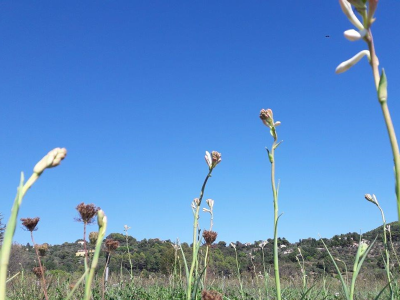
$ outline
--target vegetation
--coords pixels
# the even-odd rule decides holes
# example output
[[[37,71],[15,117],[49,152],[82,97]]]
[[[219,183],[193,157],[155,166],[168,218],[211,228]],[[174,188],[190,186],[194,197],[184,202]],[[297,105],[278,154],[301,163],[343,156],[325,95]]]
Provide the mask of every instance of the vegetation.
[[[83,239],[76,242],[52,246],[47,244],[35,245],[33,235],[40,218],[21,218],[23,226],[31,233],[32,246],[13,244],[13,238],[21,205],[25,195],[46,169],[58,166],[67,154],[66,148],[55,148],[36,164],[27,182],[22,174],[6,230],[0,222],[0,236],[3,241],[0,256],[0,300],[11,299],[154,299],[218,300],[227,299],[342,299],[400,299],[399,275],[400,261],[397,254],[400,247],[400,229],[398,223],[386,224],[384,213],[375,195],[366,194],[364,198],[378,207],[382,218],[382,226],[362,236],[356,233],[341,234],[328,239],[305,239],[293,244],[283,238],[278,238],[278,202],[279,186],[275,181],[275,150],[279,145],[276,128],[281,123],[274,121],[271,108],[260,112],[261,121],[269,128],[273,143],[268,155],[271,166],[271,182],[274,210],[274,226],[273,239],[243,244],[239,242],[227,244],[222,241],[215,243],[218,234],[212,230],[214,214],[214,200],[208,199],[202,202],[207,183],[214,169],[221,161],[221,154],[216,151],[205,155],[208,171],[201,188],[199,197],[192,201],[193,219],[193,239],[191,244],[152,239],[139,241],[128,235],[128,225],[124,226],[124,235],[117,233],[109,234],[106,239],[107,218],[104,212],[93,204],[80,203],[76,208],[80,216],[78,220],[83,223]],[[387,105],[387,79],[384,71],[379,75],[378,62],[371,31],[378,0],[339,0],[344,14],[359,31],[352,29],[345,32],[345,37],[352,41],[363,39],[369,48],[337,66],[337,74],[346,71],[364,56],[368,57],[372,68],[378,97],[389,135],[394,161],[397,197],[400,217],[400,156],[395,133]],[[210,227],[201,234],[198,215],[202,211],[210,214]],[[87,234],[87,224],[94,222],[97,217],[98,231]],[[353,6],[361,17],[361,21],[354,15]],[[208,207],[201,208],[205,201]]]

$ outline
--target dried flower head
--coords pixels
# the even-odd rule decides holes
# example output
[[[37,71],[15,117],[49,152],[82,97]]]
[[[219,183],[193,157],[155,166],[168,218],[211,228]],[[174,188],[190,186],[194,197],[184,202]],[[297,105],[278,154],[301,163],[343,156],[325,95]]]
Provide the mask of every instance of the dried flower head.
[[[97,241],[98,237],[98,232],[90,232],[89,237],[90,244],[95,245]]]
[[[38,250],[40,256],[45,256],[48,250],[48,244],[46,243],[40,245],[36,245],[36,247]]]
[[[119,246],[119,242],[115,240],[111,239],[106,239],[105,242],[106,251],[110,253],[111,252],[115,251]]]
[[[97,207],[93,204],[84,204],[82,201],[76,208],[78,211],[80,215],[80,216],[77,220],[86,224],[89,224],[93,222],[94,221],[94,217],[100,208]]]
[[[124,225],[124,231],[126,231],[126,232],[130,229],[132,228],[127,225]]]
[[[27,230],[31,232],[36,231],[37,229],[36,227],[40,219],[41,218],[37,217],[35,218],[21,218],[22,224],[26,229]]]
[[[236,248],[236,243],[235,245],[232,241],[230,244],[231,248],[232,246],[235,250]]]
[[[42,276],[42,269],[43,267],[43,273],[45,273],[46,269],[43,265],[41,269],[40,267],[34,267],[32,270],[35,275],[39,278],[43,277]]]
[[[211,291],[203,290],[202,293],[202,300],[221,300],[223,299],[221,294],[215,291]]]
[[[206,245],[210,246],[211,245],[214,243],[217,237],[217,232],[205,230],[203,232],[203,237],[206,243]]]
[[[64,158],[65,158],[67,154],[67,150],[64,148],[56,148],[52,150],[36,164],[33,171],[37,174],[39,175],[47,168],[51,168],[59,165]]]

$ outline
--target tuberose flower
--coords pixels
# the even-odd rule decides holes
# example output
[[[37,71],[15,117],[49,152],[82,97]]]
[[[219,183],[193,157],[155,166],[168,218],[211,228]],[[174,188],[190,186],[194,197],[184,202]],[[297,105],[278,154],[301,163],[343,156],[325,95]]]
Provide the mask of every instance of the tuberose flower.
[[[362,59],[362,57],[367,56],[370,61],[370,51],[368,50],[364,50],[362,51],[361,51],[354,56],[348,60],[345,61],[338,65],[338,66],[335,71],[336,74],[342,73],[348,70],[349,69]]]
[[[364,29],[364,27],[360,21],[355,15],[352,9],[352,7],[350,3],[346,0],[339,0],[340,5],[342,9],[342,10],[346,16],[353,25],[360,30],[360,31]]]
[[[344,33],[345,38],[346,38],[351,41],[356,41],[361,39],[367,34],[367,30],[364,29],[360,31],[357,31],[353,29],[349,29],[351,30],[346,30]]]
[[[59,165],[64,158],[65,158],[67,154],[67,150],[64,148],[56,148],[52,150],[35,165],[33,172],[39,175],[47,168],[51,168]]]

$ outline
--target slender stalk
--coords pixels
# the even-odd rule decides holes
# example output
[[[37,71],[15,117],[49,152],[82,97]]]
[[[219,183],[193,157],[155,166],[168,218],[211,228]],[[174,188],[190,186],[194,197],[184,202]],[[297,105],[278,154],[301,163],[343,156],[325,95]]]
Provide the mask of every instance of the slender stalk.
[[[133,267],[132,263],[130,250],[129,247],[129,241],[128,232],[126,229],[126,243],[127,247],[128,255],[130,266],[130,277],[132,281],[133,278]]]
[[[35,250],[39,265],[41,272],[42,286],[44,294],[46,300],[48,300],[47,290],[47,286],[45,278],[44,269],[42,265],[39,253],[35,243],[33,235],[33,231],[31,231],[31,238],[33,245],[33,246]]]
[[[94,274],[94,272],[97,266],[102,243],[104,238],[107,226],[107,218],[102,210],[97,211],[97,219],[99,227],[98,234],[95,251],[89,271],[89,275],[86,276],[85,291],[85,293],[84,300],[89,300],[91,297],[91,285],[93,280]],[[88,270],[85,270],[85,275],[88,271]]]
[[[246,299],[244,297],[243,286],[240,274],[240,269],[239,265],[237,251],[235,246],[234,248],[236,260],[237,271],[239,283],[240,285],[240,291],[242,300]]]
[[[16,227],[18,214],[23,198],[27,191],[39,177],[38,173],[33,173],[24,186],[24,175],[25,174],[21,173],[20,182],[11,212],[11,215],[7,223],[2,246],[1,250],[0,265],[0,300],[6,300],[6,290],[7,272],[11,250],[12,242]]]
[[[276,285],[277,300],[281,300],[281,296],[280,279],[279,270],[278,247],[278,217],[279,219],[278,212],[278,195],[275,182],[275,159],[274,155],[275,153],[275,149],[277,145],[277,134],[275,128],[272,129],[273,133],[274,141],[270,152],[271,172],[271,183],[273,195],[274,211],[274,249],[273,253],[274,265],[275,285]]]
[[[382,112],[388,133],[392,151],[394,162],[395,169],[396,193],[397,203],[398,219],[400,224],[400,155],[399,148],[393,124],[387,103],[387,99],[380,99],[378,94],[378,99],[381,105]],[[370,52],[371,60],[370,64],[371,64],[376,89],[378,92],[379,83],[381,78],[380,78],[376,53],[371,30],[369,28],[368,34],[365,38]]]
[[[193,232],[193,238],[192,257],[192,261],[188,277],[187,288],[187,299],[190,300],[191,298],[192,287],[193,275],[196,264],[198,267],[198,263],[197,256],[199,247],[198,246],[199,242],[198,241],[198,223],[200,207],[201,202],[203,198],[205,188],[208,180],[211,176],[211,175],[213,168],[210,168],[209,172],[206,177],[203,183],[200,193],[198,205],[196,205],[196,209],[194,213]],[[197,269],[196,272],[197,274]]]

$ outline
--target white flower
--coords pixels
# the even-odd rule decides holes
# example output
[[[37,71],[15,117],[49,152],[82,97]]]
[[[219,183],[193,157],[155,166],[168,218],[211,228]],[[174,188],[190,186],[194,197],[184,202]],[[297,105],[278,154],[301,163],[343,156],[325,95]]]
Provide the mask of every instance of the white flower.
[[[345,38],[346,38],[351,41],[356,41],[361,39],[367,34],[367,30],[364,29],[360,31],[357,31],[353,29],[349,29],[351,30],[346,30],[344,33]]]
[[[336,74],[342,73],[346,71],[356,64],[359,60],[360,61],[363,56],[367,56],[370,61],[370,53],[368,50],[364,50],[362,51],[361,51],[351,58],[350,59],[339,64],[335,71]]]
[[[352,9],[352,7],[350,3],[346,0],[339,0],[340,5],[342,9],[342,10],[352,24],[360,30],[360,31],[364,29],[364,27],[360,21],[355,15]]]
[[[235,249],[236,249],[236,245],[232,242],[231,241],[230,246],[233,247]]]
[[[207,212],[211,213],[211,210],[206,208],[201,209],[204,211],[202,212]]]
[[[212,167],[212,159],[211,155],[207,150],[206,152],[205,159],[207,164],[211,170]]]
[[[213,210],[214,202],[215,201],[211,199],[207,199],[206,202],[210,208],[210,210]]]
[[[56,148],[52,150],[36,164],[33,170],[33,172],[39,175],[47,168],[51,168],[59,165],[64,158],[65,158],[67,154],[67,150],[64,148]]]
[[[124,225],[124,231],[128,231],[131,227],[127,226],[129,225]]]

